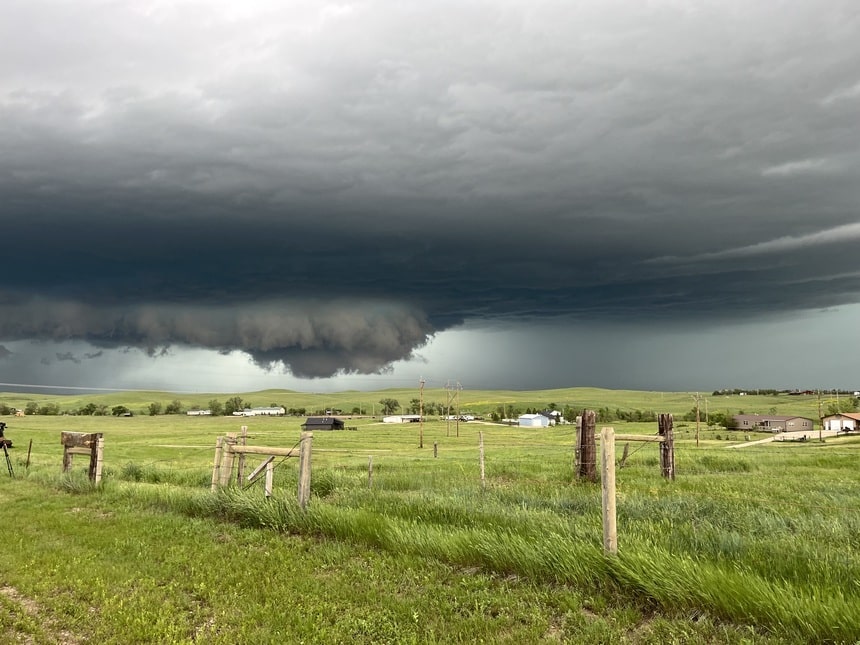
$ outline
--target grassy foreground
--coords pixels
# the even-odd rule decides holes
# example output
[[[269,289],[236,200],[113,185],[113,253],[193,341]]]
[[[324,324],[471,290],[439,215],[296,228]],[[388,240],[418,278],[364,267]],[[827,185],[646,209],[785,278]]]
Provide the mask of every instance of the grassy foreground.
[[[726,440],[704,432],[698,449],[690,432],[679,430],[676,483],[661,481],[654,445],[632,446],[628,466],[618,472],[619,557],[607,559],[601,551],[600,487],[571,481],[571,428],[533,430],[474,424],[425,424],[423,449],[417,447],[418,425],[386,426],[362,419],[357,432],[315,433],[313,495],[307,513],[295,505],[296,460],[280,461],[275,473],[275,497],[266,501],[258,485],[211,494],[208,489],[215,438],[244,422],[229,418],[139,417],[130,418],[28,417],[8,420],[16,478],[0,477],[0,523],[4,535],[0,574],[0,643],[108,642],[307,643],[543,642],[624,643],[854,642],[860,638],[860,516],[859,442],[853,438],[725,451]],[[105,482],[97,491],[88,487],[78,463],[71,477],[60,476],[60,430],[105,433]],[[298,440],[300,419],[247,419],[252,444],[290,447]],[[484,433],[488,487],[480,489],[477,433]],[[651,425],[618,424],[618,431],[653,433]],[[23,466],[30,439],[34,440],[29,470]]]

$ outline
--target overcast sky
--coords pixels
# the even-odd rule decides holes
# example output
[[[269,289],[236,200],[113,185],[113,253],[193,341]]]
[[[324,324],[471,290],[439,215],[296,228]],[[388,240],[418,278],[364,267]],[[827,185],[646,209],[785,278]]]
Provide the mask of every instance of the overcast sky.
[[[727,387],[857,387],[856,341],[860,310],[860,10],[855,0],[810,2],[665,0],[351,2],[79,0],[4,0],[0,16],[0,382],[44,385],[222,391],[278,387],[304,390],[365,389],[460,380],[466,387],[544,388],[582,385],[687,390]]]

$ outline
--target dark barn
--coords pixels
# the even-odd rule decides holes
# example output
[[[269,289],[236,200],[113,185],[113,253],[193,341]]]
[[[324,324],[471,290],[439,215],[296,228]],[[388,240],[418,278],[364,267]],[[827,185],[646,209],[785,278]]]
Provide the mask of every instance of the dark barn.
[[[309,431],[318,430],[344,430],[344,422],[340,419],[333,417],[309,417],[303,425],[302,423],[302,428]]]

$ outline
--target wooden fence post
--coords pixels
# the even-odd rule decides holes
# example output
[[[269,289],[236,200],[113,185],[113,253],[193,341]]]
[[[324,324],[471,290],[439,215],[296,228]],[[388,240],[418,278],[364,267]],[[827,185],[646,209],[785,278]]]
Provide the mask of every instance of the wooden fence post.
[[[223,437],[217,437],[213,466],[213,470],[211,482],[211,491],[214,492],[217,488],[220,481],[220,471],[222,456],[222,449]]]
[[[224,487],[228,486],[230,482],[235,458],[235,454],[232,449],[237,442],[235,433],[228,433],[224,439],[222,446],[222,457],[220,471],[220,485]]]
[[[274,459],[270,458],[266,464],[265,485],[265,497],[269,499],[272,495],[273,483],[274,463]]]
[[[237,484],[241,485],[244,479],[245,461],[245,454],[240,453],[237,462]],[[241,428],[241,437],[240,442],[242,446],[247,446],[247,432],[248,426],[244,425]]]
[[[616,500],[615,473],[615,447],[614,428],[605,426],[601,431],[602,477],[603,542],[605,552],[609,554],[617,554]]]
[[[661,473],[663,477],[671,480],[675,479],[674,441],[673,424],[673,416],[670,414],[660,414],[658,418],[658,432],[662,439],[660,446],[660,457]]]
[[[298,502],[301,508],[305,509],[309,500],[310,494],[311,472],[311,466],[312,432],[303,432],[301,436],[298,492]]]
[[[97,485],[101,482],[103,465],[103,458],[104,440],[103,436],[100,432],[96,440],[95,451],[95,457],[96,461],[95,466],[93,481]]]
[[[580,462],[579,478],[591,481],[597,481],[596,454],[595,429],[596,421],[596,413],[592,410],[584,410],[582,416],[582,426],[580,440]]]
[[[434,459],[438,457],[438,442],[434,441],[433,450]]]
[[[481,486],[482,490],[486,488],[485,469],[485,456],[484,449],[483,432],[479,432],[479,451],[480,473]]]
[[[582,418],[582,415],[577,415],[575,422],[575,433],[574,456],[574,478],[577,479],[580,477],[581,464],[582,460],[581,455]]]

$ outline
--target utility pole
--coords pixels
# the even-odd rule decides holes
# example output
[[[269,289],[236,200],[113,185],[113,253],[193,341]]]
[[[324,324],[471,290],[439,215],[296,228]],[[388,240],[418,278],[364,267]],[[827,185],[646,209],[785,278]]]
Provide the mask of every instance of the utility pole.
[[[450,381],[447,381],[445,386],[446,394],[446,436],[450,436],[450,406],[451,398]]]
[[[423,448],[423,425],[424,421],[423,394],[424,390],[425,380],[421,376],[419,383],[420,388],[419,407],[419,448]]]
[[[818,403],[819,425],[819,442],[822,442],[823,438],[822,434],[823,428],[823,418],[821,410],[821,392],[819,388],[818,393]]]
[[[459,437],[460,408],[460,391],[462,387],[458,380],[456,384],[456,417],[457,415],[456,424],[456,436]]]
[[[696,405],[696,446],[699,447],[700,423],[700,396],[698,392],[697,392],[694,398]]]

